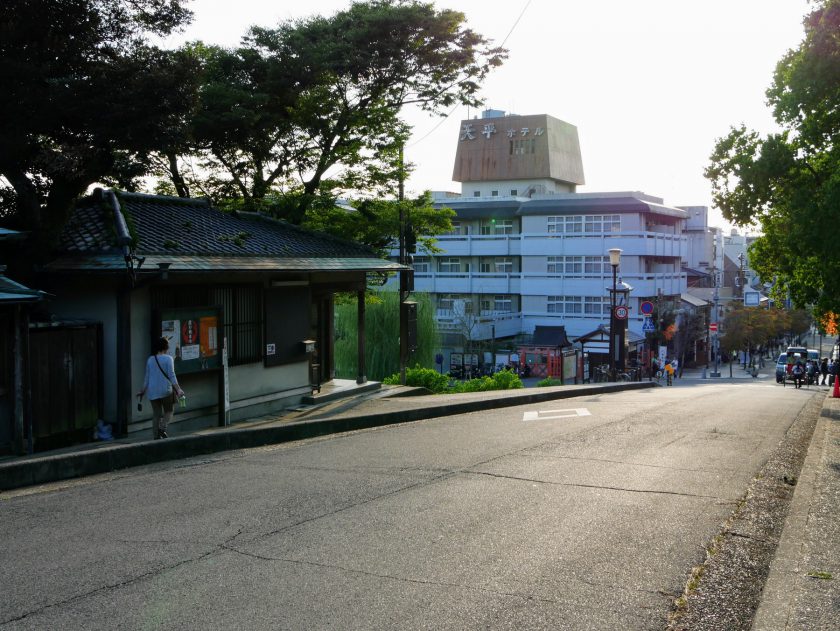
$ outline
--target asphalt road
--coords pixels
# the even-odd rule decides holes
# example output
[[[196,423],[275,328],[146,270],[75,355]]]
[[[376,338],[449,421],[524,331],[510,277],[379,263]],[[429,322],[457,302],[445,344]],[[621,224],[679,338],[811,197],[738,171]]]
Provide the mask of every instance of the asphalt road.
[[[692,567],[703,560],[705,549],[796,416],[817,390],[782,388],[766,380],[733,384],[702,382],[449,417],[271,447],[157,465],[0,495],[0,629],[662,629]]]

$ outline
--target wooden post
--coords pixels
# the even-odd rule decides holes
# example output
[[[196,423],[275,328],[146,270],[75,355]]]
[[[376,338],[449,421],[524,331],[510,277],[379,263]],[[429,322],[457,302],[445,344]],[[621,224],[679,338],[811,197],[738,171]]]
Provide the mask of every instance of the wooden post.
[[[26,453],[26,445],[24,439],[24,422],[25,398],[24,385],[23,328],[22,307],[18,303],[14,308],[12,321],[14,342],[13,347],[14,402],[13,407],[14,428],[13,435],[13,448],[15,453],[20,454]]]
[[[358,347],[357,352],[358,356],[357,359],[358,365],[357,384],[363,384],[367,382],[366,374],[365,353],[366,349],[365,330],[365,292],[364,289],[357,291],[357,325],[358,329],[357,333]]]
[[[116,417],[117,435],[122,436],[127,435],[132,399],[131,315],[131,288],[125,283],[119,289],[117,295],[117,346],[116,350],[117,380],[117,402]]]

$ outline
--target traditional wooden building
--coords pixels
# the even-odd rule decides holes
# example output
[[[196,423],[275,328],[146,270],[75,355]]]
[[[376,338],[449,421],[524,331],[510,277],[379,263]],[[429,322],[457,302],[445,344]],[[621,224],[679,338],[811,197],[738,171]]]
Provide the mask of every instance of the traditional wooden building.
[[[338,292],[355,292],[358,298],[360,326],[357,382],[366,382],[364,359],[364,295],[368,274],[397,271],[400,267],[359,244],[296,227],[258,214],[221,212],[205,200],[176,198],[100,190],[78,203],[61,237],[58,254],[43,270],[43,286],[55,296],[50,302],[51,325],[69,324],[88,331],[82,355],[68,336],[51,344],[62,345],[64,354],[84,364],[88,381],[98,383],[99,417],[114,426],[117,436],[151,428],[149,405],[138,411],[135,395],[143,386],[145,361],[156,338],[168,336],[179,381],[187,394],[187,408],[177,410],[173,423],[182,427],[198,427],[266,414],[296,404],[312,392],[312,384],[334,378],[333,343],[333,296]],[[42,413],[58,415],[72,413],[57,406]]]

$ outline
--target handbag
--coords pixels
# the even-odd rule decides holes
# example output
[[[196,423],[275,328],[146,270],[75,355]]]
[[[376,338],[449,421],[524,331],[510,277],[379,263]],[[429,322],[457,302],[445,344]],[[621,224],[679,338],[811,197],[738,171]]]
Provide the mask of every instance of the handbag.
[[[178,396],[175,390],[174,384],[169,378],[167,374],[163,370],[158,360],[156,355],[153,356],[158,367],[168,382],[169,382],[172,389],[171,392],[171,399],[173,406],[177,405],[178,401]]]

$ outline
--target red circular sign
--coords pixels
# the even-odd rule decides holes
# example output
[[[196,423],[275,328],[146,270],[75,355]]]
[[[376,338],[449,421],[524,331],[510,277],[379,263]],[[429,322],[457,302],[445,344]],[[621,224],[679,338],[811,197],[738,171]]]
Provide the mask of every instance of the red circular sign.
[[[640,303],[640,312],[644,315],[651,315],[654,310],[654,306],[652,302],[648,301],[644,301]]]
[[[615,307],[615,315],[616,319],[622,320],[627,319],[628,315],[628,307],[619,305]]]
[[[192,345],[197,343],[198,337],[198,324],[196,320],[185,320],[182,324],[182,345]]]

